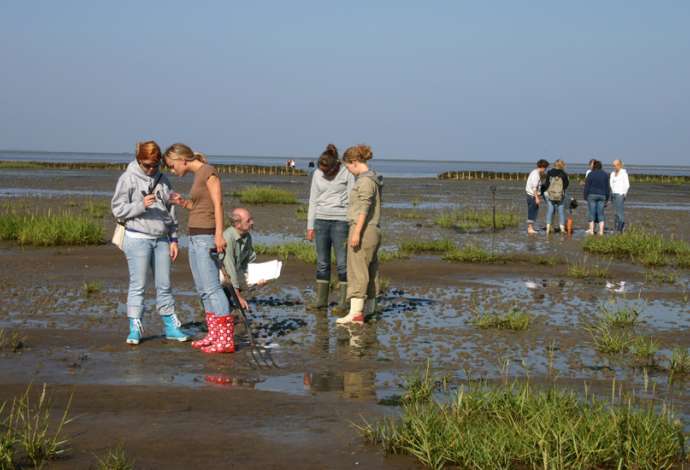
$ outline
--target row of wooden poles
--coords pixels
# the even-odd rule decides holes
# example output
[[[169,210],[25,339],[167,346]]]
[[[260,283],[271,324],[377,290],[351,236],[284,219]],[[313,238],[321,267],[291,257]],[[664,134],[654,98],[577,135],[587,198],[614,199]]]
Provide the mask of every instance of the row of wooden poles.
[[[521,172],[504,172],[482,171],[450,171],[439,174],[438,178],[444,180],[491,180],[514,181],[522,181],[526,180],[529,174]],[[630,182],[645,183],[674,184],[681,184],[690,183],[690,176],[686,176],[682,175],[678,176],[629,173]],[[569,179],[579,182],[584,182],[585,178],[585,174],[569,174]]]
[[[117,170],[125,171],[129,163],[84,162],[54,162],[32,161],[1,161],[0,168],[28,168],[65,169],[69,170],[92,169]],[[304,176],[307,174],[304,170],[279,166],[242,165],[240,164],[213,164],[219,174],[234,175],[284,176]]]
[[[76,170],[83,169],[100,169],[125,170],[129,163],[85,162],[55,162],[33,161],[1,161],[0,168],[39,168]],[[308,174],[304,170],[282,166],[268,166],[237,164],[213,164],[220,174],[229,175],[285,176],[305,176]],[[450,171],[439,174],[438,178],[444,180],[486,180],[519,181],[526,180],[528,173],[518,172],[470,171]],[[630,173],[629,177],[631,182],[669,184],[681,184],[690,183],[690,176],[683,176],[657,175]],[[584,174],[571,174],[569,179],[581,182],[585,179]]]

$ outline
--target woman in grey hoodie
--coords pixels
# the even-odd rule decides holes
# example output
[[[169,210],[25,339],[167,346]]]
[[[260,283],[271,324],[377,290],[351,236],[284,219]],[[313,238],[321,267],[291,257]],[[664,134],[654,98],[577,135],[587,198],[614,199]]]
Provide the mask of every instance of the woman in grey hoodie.
[[[331,277],[331,247],[334,248],[340,293],[337,310],[347,311],[347,242],[349,225],[347,219],[347,211],[349,194],[354,184],[354,177],[339,161],[337,148],[330,143],[319,158],[318,165],[312,176],[307,220],[307,240],[316,242],[317,261],[316,280],[316,299],[308,308],[315,309],[324,309],[328,307],[329,288]]]
[[[129,273],[129,287],[127,305],[127,315],[129,319],[129,333],[126,343],[136,345],[140,343],[143,330],[141,320],[143,309],[144,293],[148,268],[152,267],[155,280],[157,310],[163,320],[165,337],[170,340],[185,341],[189,339],[180,329],[180,323],[175,314],[175,303],[171,292],[170,277],[171,260],[175,261],[178,254],[177,221],[174,208],[170,202],[171,185],[167,177],[160,172],[162,157],[159,147],[153,140],[136,144],[136,160],[130,163],[118,180],[114,195],[111,202],[112,213],[117,220],[125,225],[125,236],[123,248],[127,258]]]

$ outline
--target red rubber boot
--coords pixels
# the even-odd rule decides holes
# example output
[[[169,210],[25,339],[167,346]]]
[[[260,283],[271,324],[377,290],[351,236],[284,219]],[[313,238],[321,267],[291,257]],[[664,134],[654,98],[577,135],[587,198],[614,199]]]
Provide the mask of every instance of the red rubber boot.
[[[216,317],[216,321],[217,335],[213,344],[201,348],[201,351],[205,353],[232,353],[235,351],[234,342],[234,317],[230,315],[228,316]]]
[[[215,314],[210,312],[206,312],[207,334],[203,339],[191,342],[192,348],[199,349],[203,347],[209,346],[214,343],[216,334],[216,318]]]

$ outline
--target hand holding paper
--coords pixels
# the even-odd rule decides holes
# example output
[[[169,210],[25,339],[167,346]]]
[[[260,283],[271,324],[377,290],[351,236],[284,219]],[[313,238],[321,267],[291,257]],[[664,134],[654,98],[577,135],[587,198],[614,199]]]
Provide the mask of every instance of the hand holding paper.
[[[282,268],[282,262],[277,260],[273,260],[262,263],[251,263],[248,265],[247,280],[247,285],[265,284],[268,281],[279,278]]]

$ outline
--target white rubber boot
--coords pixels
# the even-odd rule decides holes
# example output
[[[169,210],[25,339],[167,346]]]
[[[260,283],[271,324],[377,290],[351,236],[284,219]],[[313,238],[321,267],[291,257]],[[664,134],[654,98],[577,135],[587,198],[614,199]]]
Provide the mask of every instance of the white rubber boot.
[[[364,316],[363,312],[365,299],[363,298],[354,298],[354,297],[350,299],[350,312],[345,317],[339,318],[336,321],[337,324],[344,324],[356,322],[357,323],[364,323]]]

